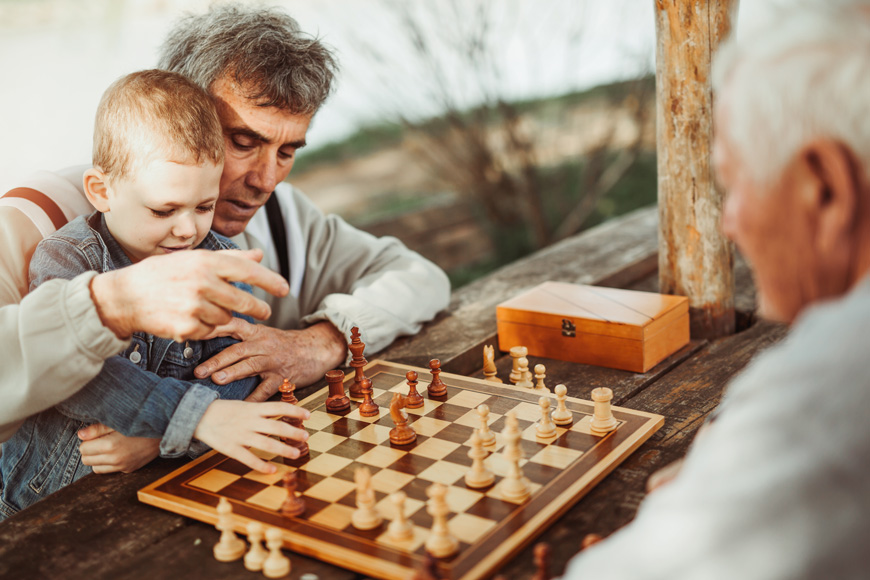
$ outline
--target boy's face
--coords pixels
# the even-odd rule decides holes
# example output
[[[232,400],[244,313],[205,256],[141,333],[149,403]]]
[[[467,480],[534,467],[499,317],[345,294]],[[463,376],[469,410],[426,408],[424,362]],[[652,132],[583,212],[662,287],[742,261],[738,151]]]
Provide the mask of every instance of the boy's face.
[[[122,179],[114,180],[107,188],[107,203],[110,210],[104,213],[108,228],[133,263],[148,257],[194,248],[200,244],[211,227],[223,166],[207,164],[200,166],[186,165],[164,160],[154,160]]]

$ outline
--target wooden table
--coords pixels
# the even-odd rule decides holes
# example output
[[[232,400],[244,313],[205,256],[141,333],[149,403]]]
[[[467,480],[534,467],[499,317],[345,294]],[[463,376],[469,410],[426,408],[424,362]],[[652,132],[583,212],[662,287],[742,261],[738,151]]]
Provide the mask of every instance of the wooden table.
[[[133,474],[90,475],[0,524],[0,578],[256,578],[239,563],[218,563],[210,553],[219,533],[211,526],[139,503],[136,491],[183,464],[184,460],[157,460]],[[695,341],[645,374],[640,374],[536,358],[547,365],[548,384],[566,383],[570,396],[588,398],[593,387],[608,386],[614,390],[614,404],[665,415],[665,426],[600,484],[539,537],[553,548],[553,571],[560,574],[587,532],[608,535],[631,520],[644,497],[644,482],[653,471],[683,456],[697,429],[718,403],[724,387],[757,351],[779,340],[786,333],[783,326],[753,319],[755,293],[746,266],[738,260],[736,273],[739,334],[714,341]],[[454,293],[449,309],[416,336],[401,339],[376,358],[424,367],[430,358],[440,358],[444,371],[481,377],[482,345],[496,343],[495,305],[545,280],[552,280],[647,290],[657,290],[657,209],[647,208],[607,223],[508,266]],[[294,579],[309,571],[324,579],[359,578],[358,574],[291,553]],[[507,578],[530,578],[534,570],[530,544],[501,570]],[[506,356],[497,361],[500,376],[509,373],[510,361]],[[300,398],[313,391],[313,387],[299,391]]]

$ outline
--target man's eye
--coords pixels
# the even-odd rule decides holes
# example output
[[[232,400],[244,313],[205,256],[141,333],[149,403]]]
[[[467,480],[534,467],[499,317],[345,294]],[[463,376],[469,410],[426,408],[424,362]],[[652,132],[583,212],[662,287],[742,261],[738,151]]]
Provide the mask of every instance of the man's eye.
[[[234,147],[240,150],[245,151],[253,149],[253,144],[240,141],[234,138],[232,141]]]
[[[294,157],[294,153],[293,151],[289,152],[287,152],[279,150],[279,156],[283,159],[284,159],[288,160],[293,158]]]
[[[173,210],[163,211],[151,209],[152,214],[156,217],[165,218],[171,216],[173,212]]]
[[[213,205],[215,204],[209,204],[211,205],[199,206],[196,208],[197,212],[205,214],[213,211],[215,206]]]

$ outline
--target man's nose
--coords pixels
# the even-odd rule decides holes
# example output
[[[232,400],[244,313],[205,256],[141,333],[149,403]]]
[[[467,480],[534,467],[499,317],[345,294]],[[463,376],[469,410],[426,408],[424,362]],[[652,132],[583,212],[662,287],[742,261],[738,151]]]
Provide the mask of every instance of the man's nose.
[[[250,169],[247,175],[246,180],[246,184],[262,193],[268,193],[274,191],[280,180],[278,174],[277,162],[265,155],[257,159],[255,163]]]

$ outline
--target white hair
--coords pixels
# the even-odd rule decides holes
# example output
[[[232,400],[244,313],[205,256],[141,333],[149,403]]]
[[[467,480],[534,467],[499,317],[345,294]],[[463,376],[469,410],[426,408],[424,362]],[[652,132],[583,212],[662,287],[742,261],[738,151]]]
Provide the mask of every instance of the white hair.
[[[870,167],[870,0],[817,0],[789,3],[771,13],[772,19],[766,25],[738,32],[738,38],[727,41],[715,58],[713,68],[713,87],[725,106],[726,127],[717,127],[716,131],[724,131],[735,148],[741,164],[756,183],[768,183],[778,178],[785,167],[807,142],[816,138],[832,138],[850,147],[867,171]]]

